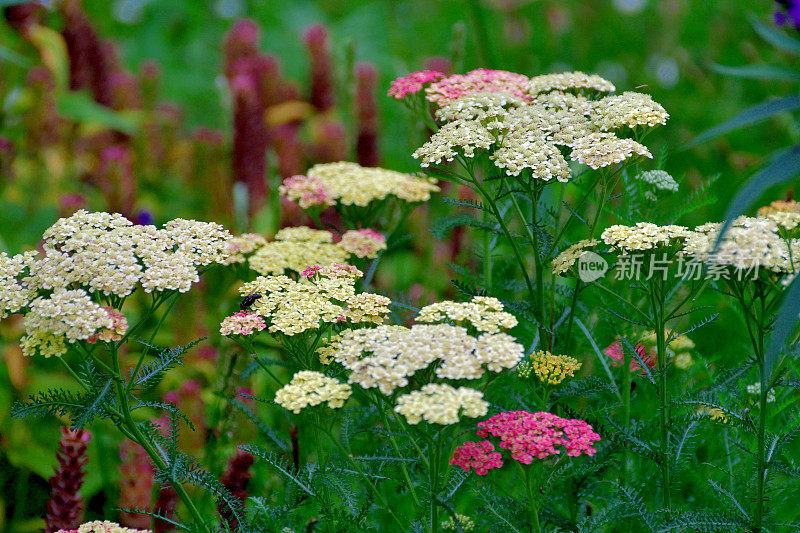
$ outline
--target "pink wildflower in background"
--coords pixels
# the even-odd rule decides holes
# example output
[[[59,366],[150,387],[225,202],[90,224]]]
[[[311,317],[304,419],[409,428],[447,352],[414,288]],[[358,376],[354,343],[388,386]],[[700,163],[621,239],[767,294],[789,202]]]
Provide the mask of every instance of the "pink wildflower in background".
[[[331,197],[327,191],[324,183],[319,177],[311,177],[300,175],[296,175],[286,179],[279,188],[281,194],[285,196],[290,200],[299,204],[301,208],[306,209],[315,206],[327,206],[332,205]]]
[[[253,474],[250,470],[255,460],[253,455],[245,451],[237,449],[236,454],[229,459],[227,466],[220,479],[221,484],[232,494],[243,506],[248,496],[247,487]],[[219,503],[217,508],[220,515],[227,523],[231,531],[236,531],[238,527],[238,521],[226,503]]]
[[[371,229],[361,229],[359,230],[351,230],[346,232],[339,243],[340,247],[354,255],[360,258],[375,258],[380,250],[385,250],[387,246],[385,237]]]
[[[499,468],[503,465],[501,453],[495,451],[494,445],[488,441],[481,441],[479,442],[466,442],[455,449],[453,455],[449,460],[449,464],[461,467],[464,471],[468,471],[473,468],[477,474],[483,476],[487,474],[490,469]]]
[[[331,56],[327,30],[323,25],[317,24],[306,29],[303,35],[303,39],[309,52],[311,63],[311,86],[310,103],[317,109],[323,112],[334,106],[335,100],[333,82],[333,62]]]
[[[46,504],[45,533],[52,533],[61,529],[77,528],[82,521],[85,507],[85,502],[79,491],[83,484],[85,475],[84,468],[89,459],[86,454],[87,444],[91,437],[89,431],[70,429],[62,426],[59,449],[56,453],[58,464],[54,474],[50,479],[50,497]]]
[[[427,99],[440,105],[445,105],[467,95],[478,93],[503,93],[512,95],[526,100],[530,99],[525,92],[529,78],[523,75],[500,70],[482,69],[477,69],[465,74],[455,74],[433,84],[426,89]]]
[[[422,90],[425,85],[440,80],[446,76],[441,72],[430,70],[424,70],[410,73],[391,82],[388,95],[396,99],[401,100],[410,94],[415,94]]]
[[[264,330],[266,325],[262,317],[252,312],[240,311],[231,316],[224,318],[220,326],[220,333],[225,336],[238,335],[252,335],[254,332]]]
[[[356,67],[356,84],[355,113],[357,120],[356,155],[356,159],[359,164],[366,167],[375,167],[379,165],[380,157],[378,146],[378,111],[375,93],[377,78],[377,71],[371,63],[358,63]]]
[[[623,365],[626,358],[630,358],[630,371],[636,373],[638,370],[641,375],[647,375],[647,371],[641,367],[638,360],[630,354],[625,355],[621,343],[617,341],[608,346],[603,353],[612,360],[611,364],[615,367],[619,367]],[[651,351],[648,352],[647,348],[641,343],[637,343],[635,347],[637,353],[644,363],[651,369],[655,367],[657,363],[657,357],[655,353]]]
[[[137,508],[141,509],[150,508],[154,483],[154,474],[153,467],[143,447],[126,438],[120,445],[120,489],[119,508],[124,509],[130,509]],[[149,515],[120,511],[120,523],[124,526],[136,528],[145,528],[149,527],[151,520]]]

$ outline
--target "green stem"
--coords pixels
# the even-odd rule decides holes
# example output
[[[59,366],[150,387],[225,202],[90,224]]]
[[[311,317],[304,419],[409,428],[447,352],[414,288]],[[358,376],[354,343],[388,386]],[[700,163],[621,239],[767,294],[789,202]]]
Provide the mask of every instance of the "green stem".
[[[430,505],[430,529],[431,533],[435,533],[439,527],[437,496],[438,494],[439,469],[441,446],[441,439],[437,436],[434,443],[431,444],[429,450],[429,467]]]
[[[767,373],[765,354],[765,329],[763,321],[766,312],[764,299],[762,293],[760,314],[758,317],[755,349],[759,367],[760,387],[757,439],[757,461],[756,470],[758,478],[757,482],[756,507],[754,517],[753,532],[758,533],[762,531],[764,508],[764,499],[766,476],[765,454],[768,382],[770,377]]]
[[[658,397],[659,401],[659,416],[660,450],[663,492],[663,504],[665,508],[669,508],[671,503],[670,491],[669,442],[668,411],[667,371],[664,313],[663,295],[655,290],[654,284],[651,284],[651,303],[654,313],[656,330],[657,352],[657,360],[659,371]]]
[[[523,471],[525,480],[526,493],[528,498],[528,508],[531,525],[531,531],[538,533],[542,531],[539,519],[538,502],[534,492],[532,481],[529,469],[521,465],[520,466]]]
[[[381,415],[384,426],[387,430],[388,435],[392,446],[395,453],[398,457],[402,457],[399,447],[390,429],[390,424],[382,405],[379,404],[379,400],[376,399],[376,406]],[[420,502],[418,498],[408,470],[404,462],[401,462],[401,469],[413,500],[416,508],[420,508]]]

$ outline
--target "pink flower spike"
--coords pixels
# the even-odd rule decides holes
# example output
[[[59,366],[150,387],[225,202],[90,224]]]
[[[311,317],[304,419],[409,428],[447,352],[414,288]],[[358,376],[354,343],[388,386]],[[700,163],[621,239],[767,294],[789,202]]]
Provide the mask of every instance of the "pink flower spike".
[[[415,94],[422,90],[423,86],[429,83],[437,81],[444,78],[444,74],[438,71],[426,70],[422,71],[413,72],[405,76],[398,78],[391,83],[388,95],[396,99],[401,100],[410,94]]]

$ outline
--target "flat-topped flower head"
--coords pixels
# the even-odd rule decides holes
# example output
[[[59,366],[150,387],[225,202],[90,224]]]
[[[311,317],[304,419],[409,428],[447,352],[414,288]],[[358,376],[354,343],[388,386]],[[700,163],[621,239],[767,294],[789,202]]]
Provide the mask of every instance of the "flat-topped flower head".
[[[677,192],[679,188],[678,184],[672,176],[667,172],[663,170],[648,170],[640,173],[636,175],[636,179],[651,185],[656,189],[674,192]]]
[[[711,223],[698,226],[687,240],[683,252],[688,256],[713,265],[724,266],[746,271],[762,269],[779,274],[795,274],[800,266],[797,255],[800,251],[800,240],[795,239],[787,240],[781,236],[778,224],[769,217],[739,217],[729,227],[719,243],[717,243],[723,224]]]
[[[60,529],[55,533],[153,533],[149,530],[142,530],[124,527],[114,522],[97,520],[80,525],[77,529]]]
[[[238,263],[244,263],[251,254],[267,243],[267,241],[262,235],[253,233],[246,233],[235,236],[228,240],[228,249],[229,257],[220,263],[227,265]]]
[[[445,105],[465,96],[477,93],[505,93],[523,99],[527,98],[526,89],[529,79],[523,75],[500,70],[482,69],[477,69],[464,74],[455,74],[434,83],[426,88],[426,99],[440,105]]]
[[[33,287],[24,279],[28,277],[30,267],[35,263],[36,252],[27,252],[9,257],[6,253],[0,252],[0,319],[1,319],[26,307],[35,294]]]
[[[524,464],[529,464],[535,459],[542,459],[565,452],[567,456],[593,455],[596,451],[593,446],[595,442],[600,440],[600,436],[594,432],[591,426],[583,420],[562,418],[547,412],[512,411],[498,414],[484,421],[478,423],[478,435],[485,438],[491,436],[500,438],[499,447],[510,451],[511,457]]]
[[[652,223],[640,222],[634,226],[614,225],[604,230],[601,235],[602,241],[607,244],[624,253],[650,250],[662,247],[667,247],[677,244],[681,244],[692,236],[693,232],[684,226],[672,225],[660,226]]]
[[[600,130],[612,130],[624,127],[635,128],[639,126],[653,127],[666,124],[669,115],[663,107],[652,99],[651,95],[635,92],[625,92],[619,95],[605,97],[597,102],[592,108],[592,121]]]
[[[387,248],[386,239],[383,235],[371,229],[361,229],[357,230],[352,230],[345,232],[338,244],[343,249],[359,258],[376,258],[379,252]]]
[[[424,86],[442,79],[446,76],[441,72],[430,70],[411,72],[405,76],[398,78],[391,82],[388,92],[388,96],[401,100],[411,94],[416,94],[420,92]]]
[[[436,118],[441,121],[448,122],[456,120],[478,120],[482,122],[504,116],[509,108],[526,104],[522,99],[505,93],[473,93],[445,105],[435,111]]]
[[[352,372],[348,380],[365,388],[379,388],[383,394],[389,395],[397,388],[408,385],[408,378],[437,361],[436,376],[443,379],[478,379],[487,371],[496,372],[514,367],[523,356],[523,348],[511,336],[504,333],[485,333],[476,338],[468,334],[465,328],[448,324],[418,324],[408,328],[397,326],[382,326],[368,329],[346,330],[333,339],[330,344],[320,349],[321,361],[326,363],[334,360]]]
[[[308,267],[312,265],[325,265],[346,262],[350,256],[350,253],[338,245],[320,240],[278,240],[268,243],[261,247],[249,258],[248,263],[251,269],[263,275],[276,274],[283,274],[287,272],[301,273]]]
[[[770,214],[778,212],[791,213],[800,213],[800,202],[793,200],[783,201],[785,200],[776,200],[766,206],[762,206],[758,211],[758,216],[767,216]]]
[[[355,163],[345,162],[317,164],[307,171],[306,178],[313,180],[325,189],[328,199],[328,205],[340,204],[364,207],[373,202],[393,197],[405,202],[413,203],[429,201],[431,193],[439,190],[433,179],[417,177],[403,173],[375,167],[363,167]],[[297,201],[299,197],[285,187],[282,191],[290,200]]]
[[[517,325],[518,321],[514,316],[504,310],[504,306],[498,299],[484,296],[474,296],[469,303],[463,303],[449,301],[439,302],[423,307],[419,312],[415,319],[418,323],[436,323],[449,322],[468,327],[472,327],[479,332],[496,333],[509,330]]]
[[[582,365],[575,358],[564,355],[554,355],[547,351],[540,350],[526,357],[517,367],[518,375],[523,378],[528,378],[532,373],[542,383],[550,385],[558,385],[568,377],[574,377],[574,373],[580,369]]]
[[[432,383],[423,386],[420,390],[411,392],[398,397],[394,410],[405,417],[408,423],[414,425],[424,420],[430,424],[449,425],[458,423],[461,417],[477,418],[487,413],[489,404],[483,398],[483,394],[479,391],[466,387],[455,388],[449,385]]]
[[[602,92],[612,92],[616,90],[615,86],[609,81],[595,74],[588,74],[578,71],[574,71],[536,76],[531,78],[526,88],[527,94],[532,96],[553,91],[588,90]]]
[[[351,387],[321,373],[314,371],[301,371],[294,374],[290,382],[276,392],[275,402],[288,410],[298,414],[304,409],[326,403],[329,408],[334,409],[342,407],[352,393]]]
[[[474,442],[468,441],[456,448],[448,463],[460,467],[463,471],[468,472],[473,469],[477,475],[484,476],[491,470],[502,467],[502,453],[495,451],[495,445],[488,441],[484,441]]]
[[[298,226],[296,227],[288,227],[280,229],[275,235],[274,240],[279,241],[306,242],[333,243],[333,234],[325,230],[319,230],[304,226]]]
[[[587,250],[597,245],[600,241],[596,239],[583,239],[570,246],[558,255],[553,262],[553,273],[557,276],[567,273]]]
[[[319,178],[314,176],[295,175],[285,179],[283,183],[279,186],[279,193],[297,204],[304,209],[317,206],[324,207],[333,205],[333,200],[327,189],[325,182]]]
[[[603,168],[626,160],[635,155],[648,158],[652,158],[650,151],[643,145],[631,139],[617,137],[614,133],[602,132],[597,132],[578,139],[571,143],[572,152],[570,156],[572,160],[588,166],[593,169]]]
[[[495,144],[497,138],[479,120],[458,119],[445,124],[436,132],[430,138],[424,145],[413,152],[412,157],[420,160],[421,167],[426,167],[452,161],[458,156],[469,158],[475,157],[476,150],[487,150]]]
[[[256,313],[244,311],[240,311],[231,316],[225,318],[220,325],[220,333],[225,336],[240,335],[248,336],[267,328],[263,318]]]

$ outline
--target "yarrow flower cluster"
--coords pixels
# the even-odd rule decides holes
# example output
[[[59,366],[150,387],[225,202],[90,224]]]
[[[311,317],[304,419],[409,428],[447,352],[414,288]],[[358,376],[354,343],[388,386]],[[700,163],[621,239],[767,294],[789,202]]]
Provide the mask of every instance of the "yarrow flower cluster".
[[[605,243],[624,253],[639,252],[673,245],[677,243],[681,244],[694,234],[684,226],[672,225],[661,226],[646,222],[639,222],[635,226],[615,225],[605,229],[601,235],[601,240]]]
[[[334,235],[326,230],[317,230],[304,226],[281,229],[275,236],[274,241],[262,244],[248,260],[250,268],[263,275],[276,274],[283,274],[287,272],[301,273],[310,265],[328,265],[345,263],[353,256],[370,259],[376,257],[380,251],[386,248],[385,238],[381,234],[369,229],[347,231],[338,243],[333,243]]]
[[[726,231],[718,244],[722,223],[709,223],[696,227],[687,240],[683,251],[685,255],[713,265],[730,267],[741,270],[764,269],[780,274],[796,274],[798,265],[797,261],[800,251],[800,239],[784,239],[781,235],[777,224],[773,219],[762,217],[743,217],[736,219]]]
[[[343,249],[357,257],[362,258],[375,258],[379,252],[387,248],[386,239],[384,236],[371,229],[360,229],[358,230],[352,230],[345,232],[338,244]]]
[[[398,78],[391,82],[388,92],[388,96],[401,100],[411,94],[416,94],[420,92],[425,85],[435,82],[445,77],[441,72],[428,70],[409,73],[405,76]]]
[[[337,162],[314,165],[305,176],[295,176],[287,179],[279,188],[280,193],[305,208],[316,206],[328,207],[337,203],[344,205],[366,206],[371,202],[383,200],[390,196],[405,202],[413,203],[429,201],[431,193],[440,190],[433,179],[420,177],[380,168],[363,167],[355,163],[345,162]]]
[[[640,365],[639,360],[640,358],[649,369],[653,369],[657,363],[657,355],[654,350],[650,350],[638,341],[634,348],[635,348],[638,358],[629,353],[629,350],[623,350],[622,342],[616,341],[607,347],[603,352],[611,361],[611,366],[616,367],[623,366],[625,360],[629,360],[629,366],[632,373],[638,372],[643,376],[647,375],[648,371]]]
[[[384,395],[390,395],[396,388],[408,386],[408,377],[438,361],[436,376],[443,379],[479,379],[487,369],[492,372],[513,368],[523,356],[523,347],[510,336],[504,333],[485,333],[476,338],[468,334],[466,328],[445,324],[417,324],[409,328],[398,326],[380,326],[376,328],[348,330],[331,339],[330,343],[319,350],[321,360],[325,365],[334,360],[351,371],[349,382],[358,384],[364,388],[378,388]]]
[[[651,185],[658,190],[664,190],[673,192],[677,192],[679,188],[678,184],[672,176],[667,172],[663,170],[648,170],[640,173],[636,175],[636,179]]]
[[[300,371],[295,374],[289,383],[277,391],[275,397],[275,402],[284,408],[298,414],[306,407],[327,403],[328,408],[335,409],[342,407],[352,393],[351,387],[321,373],[314,371]]]
[[[471,327],[480,332],[487,333],[496,333],[509,330],[517,325],[518,321],[514,316],[504,310],[502,303],[497,298],[481,296],[474,296],[469,303],[460,303],[449,301],[438,302],[424,307],[420,310],[415,320],[420,323],[430,323],[453,322],[458,325]]]
[[[540,350],[526,357],[517,367],[517,372],[520,377],[526,379],[533,373],[541,383],[552,385],[558,385],[568,377],[574,377],[574,373],[580,369],[582,364],[572,357],[564,355],[554,355],[547,351]]]
[[[83,524],[76,529],[62,529],[57,531],[56,533],[153,533],[149,530],[142,530],[129,528],[121,526],[117,523],[109,521],[94,521]]]
[[[448,425],[457,423],[461,415],[472,418],[483,416],[487,413],[489,404],[483,398],[483,394],[479,391],[466,387],[455,388],[446,384],[429,383],[425,385],[419,390],[399,396],[394,410],[405,417],[409,424],[417,424],[423,420],[431,424]]]
[[[122,339],[128,328],[128,322],[126,317],[120,312],[106,305],[104,308],[113,322],[111,328],[102,329],[87,339],[88,342],[93,343],[97,342],[98,340],[104,342],[116,342]]]
[[[267,244],[266,239],[261,234],[245,233],[231,238],[228,242],[228,247],[229,257],[220,263],[227,265],[238,263],[244,263],[248,257],[261,247]]]
[[[466,472],[471,469],[475,470],[476,474],[483,476],[487,475],[488,471],[496,468],[500,468],[503,464],[502,453],[495,451],[495,445],[488,441],[482,441],[476,442],[468,441],[456,448],[448,463],[460,467]]]
[[[600,242],[596,239],[583,239],[570,246],[559,254],[553,261],[553,273],[557,276],[567,273],[587,250],[588,248],[592,248]]]
[[[224,318],[220,326],[220,333],[225,336],[240,335],[249,336],[256,332],[266,329],[266,324],[263,318],[254,312],[240,311],[231,316]]]
[[[444,124],[413,155],[423,167],[452,161],[458,157],[471,158],[479,151],[488,151],[492,161],[508,175],[517,176],[525,169],[531,169],[537,179],[567,181],[572,173],[560,147],[570,149],[571,159],[595,169],[619,163],[634,156],[652,158],[651,154],[645,146],[629,138],[618,137],[614,132],[623,128],[652,127],[666,123],[667,112],[648,95],[634,92],[592,100],[597,94],[615,90],[613,84],[598,76],[576,72],[546,75],[533,78],[507,72],[480,69],[464,75],[454,75],[436,82],[427,88],[428,100],[439,105],[436,116]]]
[[[458,528],[456,522],[457,521],[461,528],[461,530],[466,532],[473,531],[475,526],[470,517],[459,513],[454,513],[455,518],[451,516],[440,524],[443,530],[453,531],[457,531]]]
[[[562,418],[547,412],[512,411],[498,414],[478,424],[477,435],[486,438],[490,436],[500,438],[499,447],[508,450],[512,458],[523,464],[531,464],[534,459],[542,459],[565,452],[567,456],[593,455],[597,452],[593,446],[601,437],[583,420]],[[475,463],[480,463],[483,476],[489,469],[502,467],[502,461],[492,455],[493,447],[470,442],[457,447],[449,463],[458,466],[465,471],[476,468]],[[480,462],[481,455],[487,459]]]
[[[304,270],[300,280],[296,281],[286,276],[262,276],[240,287],[240,294],[244,297],[254,294],[260,294],[249,310],[265,319],[269,332],[290,336],[319,328],[324,323],[330,324],[343,322],[381,324],[389,311],[390,299],[380,295],[368,293],[356,294],[354,283],[364,274],[353,266],[335,264],[323,266],[317,265]],[[233,328],[245,318],[233,316],[223,320],[223,326]],[[248,321],[256,319],[247,316]]]

